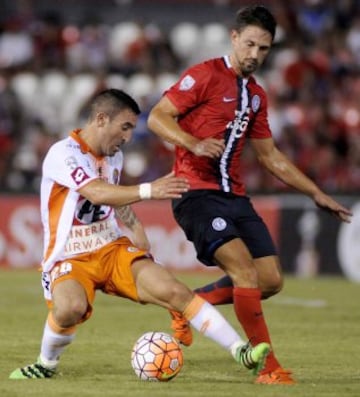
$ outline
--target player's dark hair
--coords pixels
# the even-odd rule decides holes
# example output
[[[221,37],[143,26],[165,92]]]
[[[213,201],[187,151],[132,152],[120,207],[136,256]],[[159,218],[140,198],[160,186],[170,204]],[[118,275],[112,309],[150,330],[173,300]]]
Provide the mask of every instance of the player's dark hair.
[[[92,119],[96,116],[97,113],[102,112],[106,113],[111,119],[117,115],[121,110],[129,109],[137,115],[141,113],[139,106],[135,100],[128,94],[121,90],[112,88],[111,89],[107,89],[95,95],[90,102],[88,112],[89,110],[89,118]]]
[[[266,7],[259,5],[255,5],[253,6],[249,6],[238,10],[233,28],[239,32],[249,25],[255,25],[269,32],[274,40],[275,35],[277,22],[272,14]]]

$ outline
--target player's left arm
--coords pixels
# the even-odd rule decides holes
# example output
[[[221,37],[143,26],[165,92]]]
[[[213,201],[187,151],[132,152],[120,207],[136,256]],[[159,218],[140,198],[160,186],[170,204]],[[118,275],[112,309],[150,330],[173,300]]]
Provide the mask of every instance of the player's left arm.
[[[335,215],[341,220],[345,222],[349,222],[352,215],[351,211],[340,204],[324,192],[309,178],[286,157],[275,145],[272,137],[268,138],[260,139],[251,139],[251,144],[255,151],[258,161],[272,174],[286,184],[296,189],[312,198],[316,205],[322,209],[330,212]]]
[[[150,250],[150,244],[143,225],[136,215],[129,204],[124,206],[118,207],[115,210],[117,218],[131,231],[132,237],[132,241],[135,246],[143,250]]]

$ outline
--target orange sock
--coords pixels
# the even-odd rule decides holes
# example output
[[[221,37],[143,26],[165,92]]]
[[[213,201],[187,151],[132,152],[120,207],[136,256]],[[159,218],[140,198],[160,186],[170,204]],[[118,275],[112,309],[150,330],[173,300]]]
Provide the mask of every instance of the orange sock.
[[[197,295],[196,294],[187,306],[184,311],[183,314],[186,319],[190,321],[198,314],[202,307],[204,303],[204,300]]]
[[[233,291],[234,304],[234,308],[236,315],[244,330],[251,344],[255,346],[261,342],[271,343],[269,332],[263,315],[261,301],[261,291],[257,288],[245,288],[235,287]],[[274,370],[280,366],[272,350],[267,357],[264,372],[269,372]]]

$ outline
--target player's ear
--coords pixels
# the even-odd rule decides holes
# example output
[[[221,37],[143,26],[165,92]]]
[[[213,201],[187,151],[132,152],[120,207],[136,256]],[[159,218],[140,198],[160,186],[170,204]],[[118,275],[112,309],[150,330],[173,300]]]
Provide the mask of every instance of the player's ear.
[[[98,112],[96,116],[96,122],[98,127],[104,127],[109,118],[109,117],[106,113],[102,112]]]
[[[233,29],[231,29],[230,32],[230,38],[232,41],[232,42],[236,40],[238,38],[239,34],[239,32],[237,30]]]

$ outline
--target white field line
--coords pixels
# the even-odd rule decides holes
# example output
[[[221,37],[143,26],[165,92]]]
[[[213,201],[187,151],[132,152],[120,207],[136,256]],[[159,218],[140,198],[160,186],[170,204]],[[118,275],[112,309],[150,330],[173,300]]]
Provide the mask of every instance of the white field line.
[[[281,305],[298,306],[303,307],[318,308],[322,308],[327,306],[328,304],[326,300],[318,299],[314,299],[300,298],[287,296],[283,297],[277,297],[273,299],[272,300],[273,303]]]

